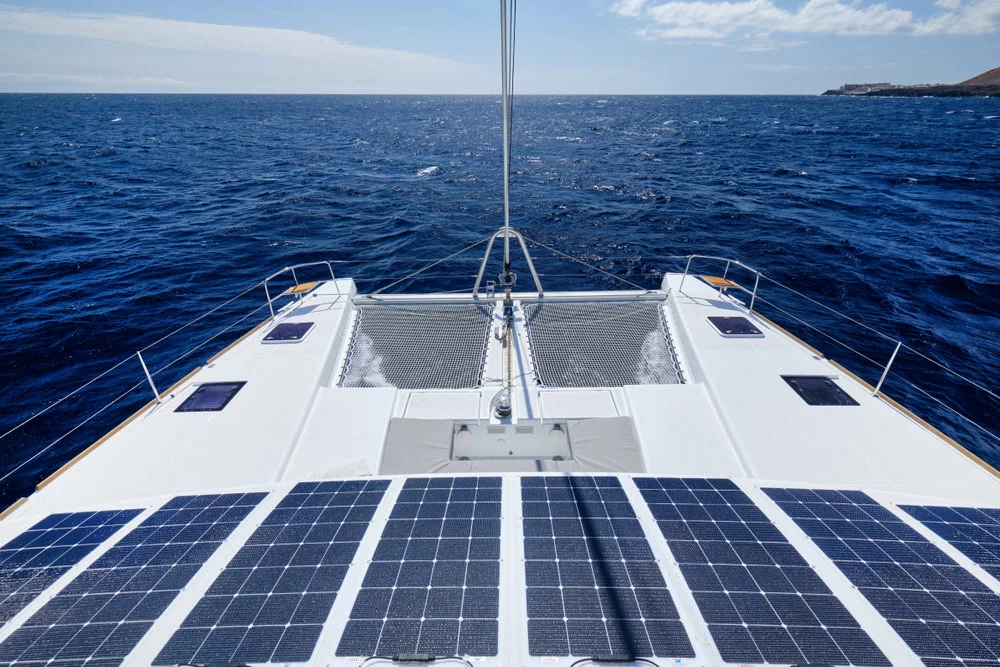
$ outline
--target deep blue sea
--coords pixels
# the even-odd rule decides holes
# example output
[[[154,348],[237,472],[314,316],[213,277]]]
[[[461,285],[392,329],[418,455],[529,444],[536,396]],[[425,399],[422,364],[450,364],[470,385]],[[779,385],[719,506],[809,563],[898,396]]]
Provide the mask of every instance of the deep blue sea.
[[[0,434],[119,361],[288,264],[331,258],[339,275],[357,277],[361,290],[373,290],[482,238],[501,225],[500,104],[493,97],[0,95],[0,348]],[[916,349],[1000,394],[1000,99],[869,99],[797,97],[518,97],[515,102],[511,223],[528,237],[637,283],[657,287],[664,271],[684,268],[673,256],[695,253],[732,257]],[[0,475],[9,472],[138,382],[136,389],[1,482],[0,505],[19,497],[152,396],[136,358],[0,441]],[[886,391],[999,467],[1000,443],[969,425],[937,401],[953,406],[986,428],[1000,433],[998,402],[912,353],[902,353],[885,384]],[[895,344],[763,280],[761,310],[871,381],[888,358]],[[244,317],[241,322],[155,375],[161,390],[267,315],[260,287],[146,352],[152,372]],[[626,285],[538,248],[533,252],[546,289],[614,288]],[[482,246],[391,291],[469,289]],[[722,267],[704,264],[696,270],[718,274]]]

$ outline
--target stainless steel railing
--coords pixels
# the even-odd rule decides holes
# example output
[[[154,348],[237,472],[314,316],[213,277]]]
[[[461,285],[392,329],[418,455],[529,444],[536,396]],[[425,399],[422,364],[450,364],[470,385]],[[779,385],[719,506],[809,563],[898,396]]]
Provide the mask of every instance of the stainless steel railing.
[[[263,282],[271,318],[273,319],[275,315],[273,305],[274,301],[288,294],[287,290],[272,298],[270,294],[269,283],[285,274],[290,273],[297,288],[300,284],[297,275],[296,270],[314,266],[321,266],[325,265],[329,270],[330,280],[337,289],[337,295],[340,296],[339,286],[337,284],[331,261],[325,261],[303,263],[285,268],[267,277]]]
[[[692,254],[666,257],[660,259],[686,261],[678,290],[681,293],[695,263],[712,263],[723,268],[721,276],[728,279],[733,271],[742,270],[747,272],[754,282],[751,289],[735,281],[732,287],[720,287],[720,296],[730,289],[746,296],[747,304],[734,297],[726,297],[754,314],[759,302],[790,319],[866,360],[882,372],[873,389],[873,395],[881,397],[884,384],[901,353],[914,355],[946,373],[966,386],[974,388],[1000,404],[1000,395],[978,382],[958,372],[907,344],[827,305],[735,259],[717,256]],[[272,297],[271,283],[288,274],[295,285],[300,285],[299,276],[301,269],[326,265],[331,281],[337,286],[332,260],[298,264],[284,268],[170,332],[113,365],[90,380],[0,434],[0,443],[30,423],[43,416],[122,368],[135,357],[144,371],[143,378],[51,442],[0,476],[0,484],[28,464],[42,456],[60,442],[124,399],[144,384],[149,384],[157,402],[162,398],[153,379],[200,349],[242,324],[267,306],[272,321],[277,314],[274,304],[283,297],[293,296],[286,290]],[[762,284],[774,285],[891,343],[894,347],[887,361],[883,363],[786,309],[761,294]],[[143,354],[167,340],[251,293],[263,285],[267,301],[185,351],[153,372],[148,369]],[[913,390],[942,407],[993,440],[1000,442],[1000,435],[980,424],[948,403],[907,379],[900,378]],[[640,285],[531,239],[524,240],[595,271],[642,290]],[[368,278],[395,281],[379,291],[416,277],[429,268],[461,254],[491,239],[485,238],[401,278],[388,277]],[[570,277],[562,274],[538,274],[531,270],[537,289],[542,293],[538,276]],[[485,269],[481,265],[476,282],[481,280]],[[424,274],[420,277],[443,277]]]
[[[1000,405],[1000,395],[978,382],[950,368],[942,362],[916,349],[904,342],[833,308],[773,278],[754,268],[734,259],[708,255],[688,255],[678,292],[682,292],[684,284],[690,273],[693,261],[703,260],[725,265],[722,277],[727,279],[731,268],[736,267],[746,270],[753,278],[753,288],[747,288],[734,281],[732,286],[719,287],[720,296],[730,288],[744,294],[750,299],[747,305],[734,298],[736,303],[744,306],[751,315],[758,301],[767,305],[793,320],[868,361],[882,371],[872,390],[872,396],[882,397],[882,388],[901,351],[915,356],[931,364],[967,386],[982,392]],[[880,362],[827,332],[760,296],[761,280],[774,285],[818,307],[827,312],[845,320],[892,344],[892,351],[885,363]],[[939,405],[991,439],[1000,442],[1000,435],[979,423],[953,406],[906,378],[899,378],[912,389]]]

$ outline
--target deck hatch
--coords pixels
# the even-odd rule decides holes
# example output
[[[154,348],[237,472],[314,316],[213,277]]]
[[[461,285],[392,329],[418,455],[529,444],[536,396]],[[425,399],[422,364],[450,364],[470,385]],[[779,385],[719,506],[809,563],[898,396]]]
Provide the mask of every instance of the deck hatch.
[[[730,480],[693,478],[635,478],[635,482],[646,501],[681,570],[725,662],[891,666],[889,662],[859,624],[788,540],[744,492]]]
[[[694,657],[695,653],[659,567],[621,483],[614,477],[572,476],[522,476],[521,484],[527,606],[528,648],[531,656],[564,656],[587,657],[599,655]]]
[[[364,656],[427,653],[438,656],[494,656],[498,653],[502,478],[498,477],[439,477],[407,479],[400,493],[366,573],[336,651],[337,656]]]
[[[921,522],[960,551],[1000,582],[1000,509],[989,508],[924,506],[900,505],[902,509]]]
[[[859,404],[830,378],[825,376],[780,376],[809,406],[858,406]]]
[[[140,513],[138,509],[51,514],[0,548],[0,628],[76,564]]]
[[[739,338],[744,337],[754,337],[758,338],[763,337],[763,332],[746,317],[738,316],[710,316],[707,319],[720,334],[725,337]]]
[[[30,665],[96,665],[114,667],[123,662],[174,599],[231,533],[264,497],[266,493],[231,494],[176,497],[150,516],[97,559],[0,645],[0,662]]]
[[[223,410],[228,404],[243,387],[247,383],[244,381],[239,382],[224,382],[202,383],[174,412],[215,412]]]
[[[278,325],[267,334],[262,341],[265,343],[293,343],[301,341],[311,331],[314,326],[314,322],[286,322]]]
[[[386,480],[350,480],[300,483],[279,503],[225,568],[154,661],[154,665],[222,663],[278,663],[309,661],[339,590],[369,524],[390,483]]]
[[[598,302],[537,303],[523,304],[523,308],[536,380],[539,384],[550,387],[618,387],[628,385],[663,384],[679,384],[685,381],[663,313],[661,301],[602,301]]]
[[[995,665],[1000,659],[1000,597],[901,519],[861,491],[816,490],[771,488],[764,490],[824,552],[888,622],[910,648],[928,663],[961,664],[960,660],[981,660]]]
[[[492,307],[474,304],[376,304],[358,306],[350,342],[339,384],[344,387],[374,387],[391,386],[404,389],[473,388],[481,385],[492,315]]]

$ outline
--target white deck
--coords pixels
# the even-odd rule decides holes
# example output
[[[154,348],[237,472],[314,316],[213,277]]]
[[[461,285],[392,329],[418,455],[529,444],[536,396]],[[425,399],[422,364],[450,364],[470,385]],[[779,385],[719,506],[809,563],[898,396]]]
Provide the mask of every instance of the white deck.
[[[784,514],[756,489],[765,485],[863,489],[885,505],[897,502],[944,505],[1000,506],[1000,477],[975,462],[795,340],[750,315],[766,336],[758,339],[723,339],[705,317],[746,313],[709,286],[689,277],[680,293],[680,275],[668,275],[659,294],[685,373],[686,384],[574,389],[539,388],[531,379],[526,333],[519,324],[516,366],[523,375],[515,389],[515,420],[565,421],[621,417],[631,421],[636,447],[619,455],[599,434],[588,440],[595,457],[578,450],[573,461],[493,460],[431,462],[426,456],[412,456],[412,470],[401,470],[396,456],[393,471],[401,474],[568,471],[732,478],[742,486],[818,570],[894,662],[905,665],[915,658],[878,615]],[[490,422],[490,400],[500,387],[501,343],[491,335],[483,388],[466,390],[402,390],[391,387],[347,389],[336,386],[350,332],[354,286],[349,279],[325,284],[279,315],[279,321],[315,321],[315,329],[299,344],[260,344],[271,325],[260,329],[194,375],[156,407],[129,424],[36,493],[0,523],[0,544],[51,512],[112,508],[156,508],[174,495],[239,490],[287,490],[297,481],[380,475],[391,419],[415,420],[450,433],[451,421]],[[200,572],[134,652],[129,664],[146,664],[251,531],[282,495],[272,493]],[[810,407],[779,378],[783,374],[832,376],[860,405],[856,407]],[[173,410],[204,381],[247,381],[246,386],[221,413],[177,413]],[[677,573],[667,577],[701,659],[691,664],[714,664],[705,628]],[[354,597],[349,588],[364,570],[356,567],[337,600],[313,663],[326,665]],[[524,639],[502,635],[500,661],[524,663]],[[0,631],[0,641],[62,586],[61,582],[38,598]],[[935,536],[934,542],[997,591],[1000,585]],[[546,302],[567,298],[599,299],[608,293],[546,294]],[[505,475],[505,492],[509,501],[516,488],[516,475]],[[643,518],[651,543],[660,541],[650,517]],[[370,530],[358,558],[378,539],[379,530]],[[63,582],[98,557],[105,545],[77,566]],[[382,507],[394,499],[399,483],[390,488]],[[664,542],[654,549],[669,562]],[[650,298],[631,291],[621,298]],[[507,610],[517,619],[517,603]]]

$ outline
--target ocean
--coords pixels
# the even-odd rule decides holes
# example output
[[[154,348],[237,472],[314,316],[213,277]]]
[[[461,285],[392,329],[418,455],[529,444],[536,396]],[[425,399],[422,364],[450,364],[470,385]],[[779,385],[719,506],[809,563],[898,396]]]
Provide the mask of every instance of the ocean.
[[[901,352],[883,389],[991,463],[1000,467],[1000,442],[950,411],[949,406],[994,433],[1000,432],[1000,403],[983,390],[1000,392],[1000,99],[880,99],[809,97],[585,97],[525,96],[514,99],[512,226],[536,241],[638,284],[657,287],[664,272],[684,269],[677,256],[695,253],[735,258],[762,271],[760,310],[873,383],[898,339],[927,357]],[[496,97],[376,96],[0,95],[0,291],[7,313],[0,321],[0,434],[112,366],[289,264],[331,259],[338,275],[355,277],[364,292],[385,287],[425,264],[476,242],[502,224],[500,105]],[[19,497],[153,396],[134,357],[0,441],[0,506]],[[267,315],[263,288],[258,287],[143,353],[161,391]],[[533,255],[546,289],[611,289],[628,285],[536,246]],[[482,245],[388,290],[470,290]],[[851,317],[849,321],[773,283],[770,278]],[[979,390],[936,366],[935,360],[982,386]],[[722,267],[706,263],[695,270],[718,273]],[[523,286],[529,275],[522,264],[515,264]]]

